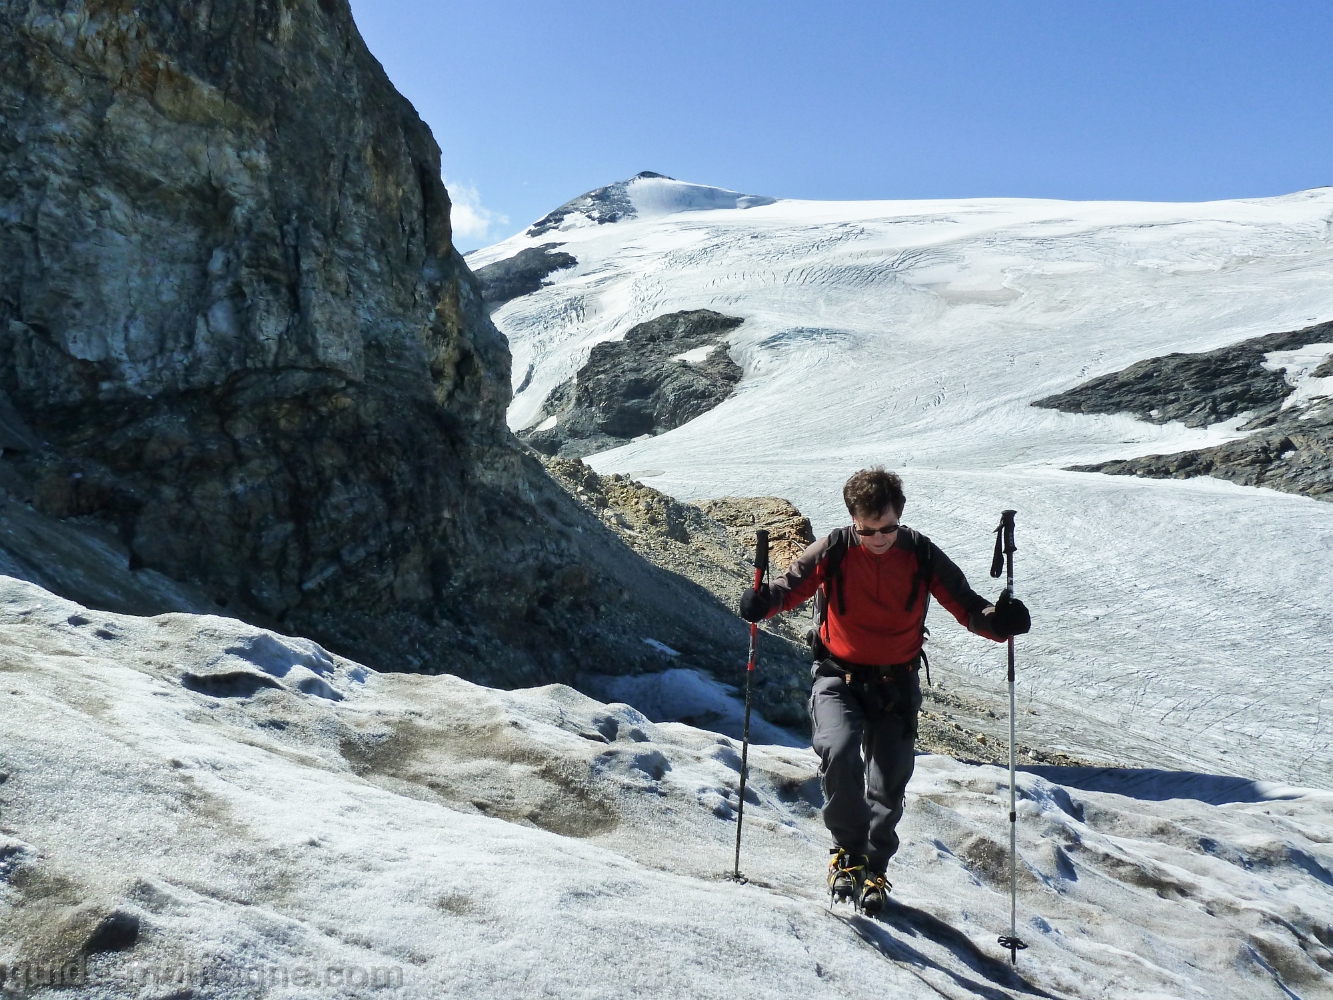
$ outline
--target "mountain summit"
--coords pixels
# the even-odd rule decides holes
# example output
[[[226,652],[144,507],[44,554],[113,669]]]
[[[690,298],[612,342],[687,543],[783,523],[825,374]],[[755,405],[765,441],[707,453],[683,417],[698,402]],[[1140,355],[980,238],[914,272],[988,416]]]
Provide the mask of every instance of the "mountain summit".
[[[571,229],[590,224],[602,225],[632,218],[653,218],[682,212],[724,209],[745,209],[773,204],[778,200],[765,196],[746,194],[723,188],[689,183],[650,171],[643,171],[631,178],[613,183],[583,194],[560,206],[529,227],[525,235],[536,236],[555,230]]]

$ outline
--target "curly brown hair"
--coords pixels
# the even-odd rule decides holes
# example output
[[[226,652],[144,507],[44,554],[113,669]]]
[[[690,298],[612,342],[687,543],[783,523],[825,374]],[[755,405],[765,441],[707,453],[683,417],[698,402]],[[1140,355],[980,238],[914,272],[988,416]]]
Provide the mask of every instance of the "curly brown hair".
[[[843,494],[848,511],[853,516],[877,517],[891,507],[900,517],[905,505],[905,495],[901,478],[895,473],[886,471],[881,465],[858,471],[848,479],[844,487]]]

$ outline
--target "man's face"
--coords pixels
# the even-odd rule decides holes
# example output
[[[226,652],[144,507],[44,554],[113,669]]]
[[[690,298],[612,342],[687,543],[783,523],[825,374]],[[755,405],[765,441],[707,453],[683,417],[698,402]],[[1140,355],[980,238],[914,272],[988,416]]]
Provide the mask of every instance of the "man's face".
[[[895,542],[899,515],[891,507],[875,516],[858,513],[853,518],[854,524],[866,550],[872,554],[879,555],[888,551]],[[887,533],[880,530],[885,528],[896,529]],[[868,534],[873,529],[875,534]]]

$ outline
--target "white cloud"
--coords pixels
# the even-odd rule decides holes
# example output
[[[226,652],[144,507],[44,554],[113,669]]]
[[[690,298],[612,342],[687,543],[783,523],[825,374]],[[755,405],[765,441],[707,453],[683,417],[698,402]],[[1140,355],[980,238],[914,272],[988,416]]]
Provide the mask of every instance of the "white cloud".
[[[446,177],[445,182],[452,203],[451,222],[454,235],[465,239],[482,239],[486,238],[492,225],[507,225],[508,217],[485,208],[481,203],[480,195],[477,187],[459,182],[451,182]]]

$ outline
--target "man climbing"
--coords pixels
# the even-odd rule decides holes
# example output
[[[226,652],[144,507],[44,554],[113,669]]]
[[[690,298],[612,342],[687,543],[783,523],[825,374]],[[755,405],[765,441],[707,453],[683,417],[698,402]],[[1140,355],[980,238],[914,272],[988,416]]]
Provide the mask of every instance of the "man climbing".
[[[792,608],[814,596],[817,626],[811,630],[813,687],[809,705],[813,746],[820,758],[825,822],[834,839],[828,875],[831,897],[852,902],[872,916],[885,906],[891,886],[885,877],[886,865],[900,845],[895,829],[903,813],[906,786],[913,772],[917,718],[922,699],[918,670],[924,660],[925,618],[931,594],[970,632],[998,641],[1030,630],[1030,615],[1022,602],[1004,595],[993,605],[974,592],[958,567],[923,535],[899,523],[906,502],[900,476],[878,467],[857,472],[845,483],[843,495],[853,523],[808,546],[781,577],[741,595],[740,615],[751,623]]]

